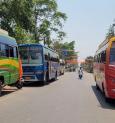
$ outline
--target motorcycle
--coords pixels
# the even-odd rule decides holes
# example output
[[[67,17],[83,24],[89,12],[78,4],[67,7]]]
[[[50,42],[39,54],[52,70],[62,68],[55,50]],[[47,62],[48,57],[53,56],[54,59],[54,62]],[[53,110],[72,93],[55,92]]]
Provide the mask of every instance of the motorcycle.
[[[83,75],[79,74],[79,79],[82,79]]]

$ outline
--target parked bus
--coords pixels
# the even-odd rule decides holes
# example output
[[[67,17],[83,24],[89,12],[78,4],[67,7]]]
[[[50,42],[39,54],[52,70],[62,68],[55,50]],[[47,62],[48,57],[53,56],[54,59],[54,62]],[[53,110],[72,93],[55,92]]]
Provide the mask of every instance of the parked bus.
[[[22,61],[23,71],[23,76],[25,83],[35,82],[42,81],[42,82],[44,85],[48,83],[49,80],[54,79],[56,80],[58,75],[59,75],[59,57],[57,53],[53,50],[47,47],[40,44],[21,44],[23,45],[19,45],[19,48]]]
[[[104,93],[106,101],[109,101],[109,99],[115,99],[115,37],[114,35],[110,37],[109,37],[104,41],[100,44],[98,50],[96,52],[94,59],[94,76],[96,83],[97,89],[99,89]]]
[[[60,75],[64,75],[65,69],[65,60],[61,59],[60,59],[60,70],[59,68]]]
[[[15,85],[18,89],[22,88],[22,68],[21,63],[18,52],[18,47],[15,39],[9,36],[7,32],[1,29],[0,30],[0,96],[2,91],[2,90],[5,85]]]

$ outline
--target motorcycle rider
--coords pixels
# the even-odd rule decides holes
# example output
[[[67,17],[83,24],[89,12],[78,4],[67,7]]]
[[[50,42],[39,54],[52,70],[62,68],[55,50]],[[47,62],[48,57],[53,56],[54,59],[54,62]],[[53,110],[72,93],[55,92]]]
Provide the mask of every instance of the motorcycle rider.
[[[80,80],[83,76],[83,71],[81,65],[78,71],[79,78]]]

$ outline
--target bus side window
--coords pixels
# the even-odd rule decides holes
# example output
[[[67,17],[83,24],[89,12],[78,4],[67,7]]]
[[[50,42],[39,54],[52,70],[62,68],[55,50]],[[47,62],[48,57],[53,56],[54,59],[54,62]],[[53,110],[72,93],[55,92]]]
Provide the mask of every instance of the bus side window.
[[[0,58],[2,55],[2,47],[0,43]]]
[[[97,55],[97,61],[99,64],[99,55]]]
[[[95,61],[95,55],[94,57],[94,63]]]
[[[99,56],[100,56],[100,63],[102,63],[101,54],[101,52]]]
[[[14,57],[14,52],[13,47],[9,46],[10,57]]]
[[[59,62],[59,58],[58,56],[56,61]]]
[[[95,62],[97,62],[97,56],[95,56]]]
[[[98,54],[96,57],[96,62],[98,62]]]
[[[13,49],[15,59],[16,58],[18,58],[18,51],[17,47],[14,47]]]
[[[97,56],[95,56],[95,62],[97,62]]]
[[[101,55],[99,53],[99,63],[101,63]]]
[[[3,57],[9,57],[9,51],[8,46],[4,44],[0,44],[0,56]]]
[[[0,58],[2,55],[2,45],[0,43]]]
[[[102,52],[102,62],[105,63],[106,61],[106,51]]]
[[[9,57],[9,47],[10,46],[6,45],[5,46],[6,57]]]
[[[48,60],[50,60],[50,53],[48,53]]]
[[[104,58],[103,59],[104,62],[106,62],[106,50],[103,55]]]
[[[18,48],[16,46],[16,51],[17,59],[19,56]]]
[[[100,53],[100,63],[102,63],[102,53]]]
[[[45,60],[48,60],[48,56],[49,55],[45,54]]]

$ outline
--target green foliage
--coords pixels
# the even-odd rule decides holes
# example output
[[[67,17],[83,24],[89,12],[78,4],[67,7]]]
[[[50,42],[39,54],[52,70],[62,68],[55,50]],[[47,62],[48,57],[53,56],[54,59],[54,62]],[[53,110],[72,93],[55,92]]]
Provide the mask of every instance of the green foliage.
[[[0,3],[1,8],[0,11],[1,24],[0,22],[1,28],[2,28],[8,31],[10,35],[15,37],[15,31],[14,29],[18,26],[20,26],[20,28],[24,29],[31,32],[32,30],[32,28],[33,22],[31,14],[32,16],[32,10],[31,6],[32,8],[31,1],[29,0],[30,1],[26,0],[3,0]]]
[[[53,41],[52,34],[53,33],[55,34],[56,40],[61,40],[65,37],[66,33],[62,31],[63,25],[63,24],[67,18],[66,14],[58,11],[58,8],[56,0],[1,0],[0,3],[0,27],[5,30],[9,32],[9,35],[15,37],[18,41],[18,43],[28,43],[28,41],[31,42],[31,40],[35,42],[44,41],[44,44],[51,45]],[[25,37],[29,37],[30,39],[30,41],[29,39],[25,38]],[[29,35],[31,36],[28,36]]]
[[[55,0],[36,0],[35,3],[36,1],[35,8],[35,14],[36,22],[35,20],[37,27],[36,25],[37,29],[36,27],[36,31],[35,35],[36,34],[35,38],[39,40],[37,41],[44,41],[44,43],[50,45],[50,44],[53,40],[51,36],[52,33],[55,32],[55,34],[58,40],[63,39],[64,35],[64,31],[62,36],[61,33],[60,35],[63,25],[63,20],[64,22],[67,18],[65,13],[58,12],[57,9],[57,4]]]
[[[69,60],[70,59],[74,59],[76,56],[77,59],[77,55],[75,51],[75,41],[68,42],[62,43],[58,41],[54,42],[53,46],[55,50],[56,48],[57,52],[59,52],[61,58],[64,58]],[[64,50],[67,51],[67,56],[64,56],[63,53]],[[73,57],[74,55],[75,57]]]
[[[35,42],[33,34],[30,33],[20,27],[16,27],[15,30],[15,38],[17,39],[17,43],[20,44],[30,43],[34,43]]]

